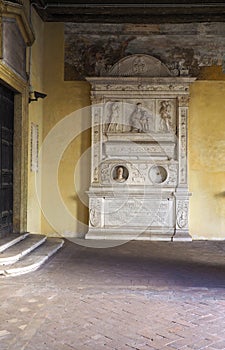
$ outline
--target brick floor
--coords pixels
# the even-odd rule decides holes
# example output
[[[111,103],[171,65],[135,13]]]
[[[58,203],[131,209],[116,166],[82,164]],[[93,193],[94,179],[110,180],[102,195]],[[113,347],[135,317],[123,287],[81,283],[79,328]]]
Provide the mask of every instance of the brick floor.
[[[61,251],[39,270],[33,273],[13,278],[0,278],[0,300],[1,304],[0,323],[0,350],[102,350],[127,350],[131,349],[148,350],[196,350],[205,349],[210,350],[225,349],[225,242],[199,242],[185,243],[153,242],[131,242],[114,248],[100,249],[87,248],[67,241]]]

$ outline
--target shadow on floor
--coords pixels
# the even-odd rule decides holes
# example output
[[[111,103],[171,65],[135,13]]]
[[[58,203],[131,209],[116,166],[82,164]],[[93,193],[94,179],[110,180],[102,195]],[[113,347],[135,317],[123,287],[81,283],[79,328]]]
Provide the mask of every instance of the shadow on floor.
[[[188,287],[225,288],[225,242],[200,241],[188,243],[154,242],[146,242],[134,241],[112,248],[99,249],[95,248],[88,248],[66,241],[64,247],[52,261],[51,266],[52,266],[51,273],[63,271],[67,280],[72,279],[82,285],[134,285],[140,285],[153,287],[169,287],[167,286]],[[49,267],[46,265],[45,270]]]

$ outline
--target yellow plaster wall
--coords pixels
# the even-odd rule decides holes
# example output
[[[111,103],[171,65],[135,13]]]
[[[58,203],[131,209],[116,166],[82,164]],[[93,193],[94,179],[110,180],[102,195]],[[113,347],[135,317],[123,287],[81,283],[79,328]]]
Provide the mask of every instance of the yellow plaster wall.
[[[225,112],[224,98],[225,94],[225,82],[221,67],[202,68],[200,79],[193,84],[191,88],[189,120],[189,188],[192,193],[190,204],[190,233],[194,239],[225,239],[225,124],[224,120]],[[32,120],[40,122],[43,111],[42,135],[44,140],[59,122],[72,113],[81,109],[90,104],[89,95],[89,85],[83,81],[72,82],[64,81],[63,61],[64,57],[64,25],[60,23],[47,23],[39,25],[37,20],[38,28],[36,32],[39,39],[36,43],[36,58],[32,60],[33,66],[43,67],[42,75],[43,72],[43,85],[38,72],[32,79],[37,83],[36,88],[48,94],[47,98],[30,107],[30,113],[34,107],[36,109],[32,114]],[[88,157],[80,166],[79,161],[83,153],[90,145],[90,132],[86,131],[78,136],[69,144],[61,158],[57,176],[59,191],[63,201],[68,211],[82,222],[88,223],[88,211],[84,203],[82,202],[85,190],[87,190],[90,182],[90,163]],[[36,202],[30,197],[29,202],[29,218],[30,226],[36,222],[36,228],[41,227],[42,232],[49,235],[56,235],[55,225],[48,222],[43,214],[40,226],[36,215],[35,218]],[[42,199],[61,221],[68,228],[66,220],[56,203],[56,198],[49,196],[51,185],[43,175],[42,182]],[[83,227],[81,230],[78,223],[69,227],[69,231],[76,233],[83,232]],[[80,129],[80,120],[74,119],[76,131]],[[29,176],[29,187],[33,186],[33,174]],[[76,167],[77,172],[76,185],[74,181],[74,173]],[[56,175],[50,172],[47,177],[52,178]],[[67,130],[62,130],[62,135],[67,135]],[[39,55],[42,46],[43,56]]]
[[[44,70],[44,89],[48,96],[44,102],[43,139],[53,130],[56,124],[75,111],[78,111],[85,107],[90,105],[89,92],[89,84],[83,81],[73,82],[64,81],[64,25],[60,23],[45,23]],[[80,121],[74,116],[73,126],[78,135],[68,146],[61,158],[58,170],[58,183],[60,194],[67,210],[76,218],[81,222],[87,222],[88,218],[88,212],[87,207],[83,204],[82,199],[84,192],[88,189],[90,181],[90,163],[88,159],[83,168],[78,163],[83,152],[90,146],[90,133],[88,130],[81,135],[79,131],[81,128]],[[55,186],[48,183],[50,177],[54,178],[55,174],[48,172],[48,176],[43,176],[42,193],[45,204],[47,203],[47,210],[54,211],[56,217],[60,217],[61,223],[65,222],[65,228],[67,232],[76,233],[85,233],[85,228],[79,226],[79,222],[68,224],[66,217],[58,205],[57,200],[53,194],[49,199],[49,186]],[[42,233],[55,235],[56,228],[54,224],[45,218],[46,215],[42,215]],[[78,164],[78,174],[75,188],[74,180],[74,172],[77,164]],[[66,136],[67,130],[62,126],[61,134]]]
[[[198,239],[202,238],[209,239],[225,239],[225,102],[225,81],[197,81],[192,85],[191,92],[189,120],[189,188],[192,193],[190,204],[190,232],[193,238]]]
[[[31,171],[31,145],[31,123],[38,125],[39,131],[39,145],[41,144],[42,136],[42,128],[43,106],[43,100],[38,100],[40,101],[29,103],[29,135],[28,146],[28,189],[27,224],[27,230],[32,233],[41,233],[41,212],[39,204],[37,198],[36,194],[35,177],[35,172]],[[31,79],[30,80],[32,88],[37,91],[43,91],[43,74],[44,60],[43,56],[44,38],[44,24],[36,13],[36,11],[32,10],[32,24],[34,29],[35,35],[35,41],[33,45],[30,54],[28,51],[28,55],[32,54],[31,55],[31,65],[27,69],[31,74]]]

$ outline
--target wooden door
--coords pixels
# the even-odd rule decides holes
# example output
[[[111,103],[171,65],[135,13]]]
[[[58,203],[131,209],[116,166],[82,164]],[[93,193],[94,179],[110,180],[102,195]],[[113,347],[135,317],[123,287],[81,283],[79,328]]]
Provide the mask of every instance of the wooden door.
[[[0,234],[1,236],[7,233],[13,232],[13,137],[14,115],[14,92],[4,86],[0,84]]]

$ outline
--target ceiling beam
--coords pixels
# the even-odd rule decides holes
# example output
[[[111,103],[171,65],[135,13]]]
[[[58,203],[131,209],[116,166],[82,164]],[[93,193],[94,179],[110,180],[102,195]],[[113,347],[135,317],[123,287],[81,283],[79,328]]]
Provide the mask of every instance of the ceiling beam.
[[[93,3],[89,0],[89,2],[81,2],[76,0],[56,2],[53,0],[46,1],[42,0],[34,0],[32,3],[43,20],[47,21],[70,22],[80,22],[95,23],[99,22],[106,23],[152,23],[171,22],[175,23],[180,22],[195,22],[225,21],[225,5],[224,1],[208,2],[190,2],[186,0],[174,2],[151,2],[146,1],[141,3],[125,3],[120,0],[117,0],[117,3],[111,3],[106,0],[102,1],[98,0]]]

